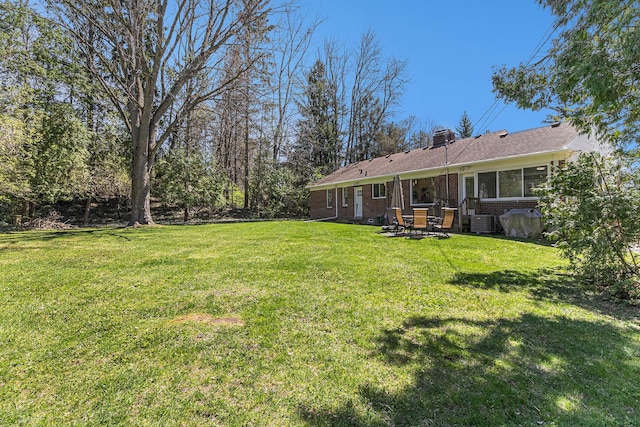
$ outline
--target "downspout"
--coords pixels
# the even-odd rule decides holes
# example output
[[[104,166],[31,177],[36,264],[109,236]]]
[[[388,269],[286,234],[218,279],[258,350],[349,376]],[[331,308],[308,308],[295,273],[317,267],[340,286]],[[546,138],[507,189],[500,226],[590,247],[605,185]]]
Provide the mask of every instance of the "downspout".
[[[335,208],[335,216],[305,221],[306,222],[316,222],[334,220],[338,218],[338,206],[337,191],[337,187],[334,187],[335,194],[334,195],[334,199],[333,197]]]
[[[445,142],[445,155],[446,177],[446,197],[447,195],[446,203],[446,207],[449,207],[450,194],[449,187],[449,169],[448,164],[449,166],[448,157],[448,147],[450,142],[448,138]]]

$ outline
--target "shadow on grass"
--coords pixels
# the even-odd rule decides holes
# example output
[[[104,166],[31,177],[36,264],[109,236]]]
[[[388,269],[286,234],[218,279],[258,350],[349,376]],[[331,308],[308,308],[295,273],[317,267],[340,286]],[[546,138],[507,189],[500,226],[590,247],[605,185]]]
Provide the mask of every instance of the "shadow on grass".
[[[478,289],[494,290],[505,293],[527,291],[535,300],[569,303],[597,313],[627,320],[640,318],[640,313],[637,308],[630,307],[622,303],[615,303],[600,299],[594,290],[576,281],[574,277],[565,270],[560,268],[554,269],[541,269],[527,272],[511,270],[496,271],[489,273],[474,273],[458,272],[449,282],[454,285]]]
[[[413,377],[411,385],[399,390],[391,390],[383,383],[363,383],[357,396],[339,408],[327,409],[301,405],[299,415],[310,426],[519,425],[542,425],[552,423],[575,426],[640,425],[640,408],[636,405],[640,395],[640,383],[634,380],[640,373],[640,368],[636,361],[640,354],[638,328],[633,326],[616,326],[598,319],[591,321],[527,313],[515,318],[482,320],[437,316],[408,318],[399,328],[381,331],[373,358],[382,359],[388,366],[411,370]],[[455,285],[473,288],[493,289],[504,293],[527,290],[535,300],[567,303],[638,325],[638,309],[609,303],[587,295],[561,270],[545,269],[528,273],[507,270],[485,274],[459,272],[450,282]]]
[[[390,366],[409,368],[413,373],[413,383],[401,390],[387,390],[384,383],[370,383],[362,385],[358,396],[340,408],[330,410],[305,406],[299,407],[299,415],[310,426],[510,425],[542,425],[554,422],[560,425],[637,425],[640,420],[640,410],[636,405],[640,390],[640,384],[634,380],[640,372],[634,360],[640,353],[639,343],[631,338],[635,330],[620,329],[604,324],[565,318],[548,318],[526,313],[518,318],[492,321],[479,321],[460,318],[420,317],[409,318],[397,329],[383,331],[377,342],[377,350],[372,358],[381,358]]]
[[[114,232],[117,230],[122,230],[126,227],[120,227],[116,228],[106,228],[82,229],[51,231],[42,231],[12,232],[4,234],[0,234],[0,245],[14,245],[18,243],[31,242],[47,242],[62,239],[93,237],[94,238],[115,238],[127,241],[131,241],[130,237]],[[0,247],[0,252],[14,249],[9,246]]]
[[[584,289],[576,283],[571,275],[559,269],[542,269],[534,271],[525,272],[513,270],[505,270],[488,273],[473,273],[459,272],[448,282],[452,284],[465,287],[496,290],[504,293],[526,290],[530,292],[533,297],[537,299],[573,302],[584,299]]]
[[[529,244],[533,244],[543,246],[550,247],[554,246],[554,241],[550,240],[546,238],[523,238],[507,236],[503,234],[491,234],[489,235],[482,235],[483,238],[493,239],[497,240],[512,241],[510,242],[516,241]],[[472,233],[466,233],[470,235]]]

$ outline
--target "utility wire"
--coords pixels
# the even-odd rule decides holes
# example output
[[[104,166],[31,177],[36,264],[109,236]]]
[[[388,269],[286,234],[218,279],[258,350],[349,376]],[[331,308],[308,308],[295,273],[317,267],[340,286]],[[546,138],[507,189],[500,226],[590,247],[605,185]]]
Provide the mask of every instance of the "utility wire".
[[[474,129],[488,128],[490,124],[496,120],[506,108],[509,105],[505,103],[503,107],[496,113],[494,114],[500,101],[501,100],[496,97],[493,103],[487,109],[483,115],[473,125]],[[550,25],[542,36],[525,63],[527,67],[537,56],[541,50],[548,42],[560,25],[555,23]]]

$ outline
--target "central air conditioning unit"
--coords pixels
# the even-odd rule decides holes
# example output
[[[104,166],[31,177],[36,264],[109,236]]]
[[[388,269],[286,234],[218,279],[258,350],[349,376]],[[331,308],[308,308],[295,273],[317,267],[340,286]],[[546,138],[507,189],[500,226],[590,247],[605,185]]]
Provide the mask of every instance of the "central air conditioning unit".
[[[470,219],[470,231],[473,233],[495,233],[495,217],[492,215],[472,215]]]

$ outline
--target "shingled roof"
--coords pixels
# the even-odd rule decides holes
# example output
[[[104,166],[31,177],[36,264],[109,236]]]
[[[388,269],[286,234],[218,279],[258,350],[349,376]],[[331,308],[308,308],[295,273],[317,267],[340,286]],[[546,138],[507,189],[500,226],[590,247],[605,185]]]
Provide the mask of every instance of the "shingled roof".
[[[334,184],[378,177],[391,177],[397,174],[434,169],[442,169],[445,164],[445,154],[448,158],[448,167],[454,167],[477,163],[537,154],[558,152],[569,150],[569,145],[581,136],[574,127],[567,123],[561,123],[513,133],[509,133],[504,130],[459,140],[449,144],[448,149],[443,145],[433,147],[416,149],[409,151],[350,164],[323,178],[312,183],[309,188],[319,187]]]

